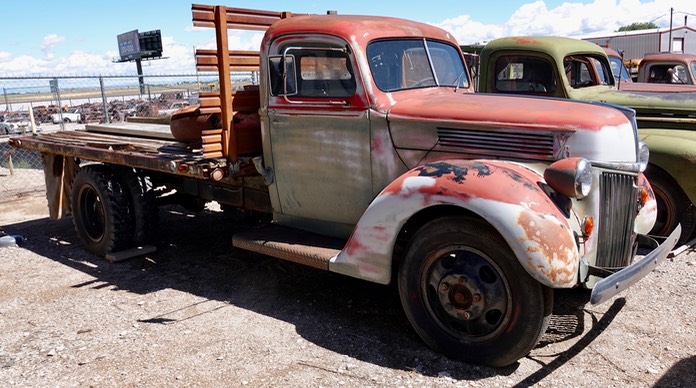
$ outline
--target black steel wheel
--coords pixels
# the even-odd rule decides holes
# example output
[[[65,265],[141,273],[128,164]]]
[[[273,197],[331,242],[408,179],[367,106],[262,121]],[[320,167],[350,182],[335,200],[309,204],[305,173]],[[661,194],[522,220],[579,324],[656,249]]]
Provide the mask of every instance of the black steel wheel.
[[[684,244],[690,239],[696,228],[696,209],[687,196],[675,180],[664,171],[653,165],[649,165],[645,173],[648,180],[652,187],[657,204],[657,219],[655,224],[650,232],[651,235],[667,237],[675,228],[680,223],[683,230],[677,242],[677,246]]]
[[[108,253],[128,248],[132,240],[132,221],[128,206],[129,202],[127,193],[120,182],[113,175],[111,169],[103,165],[89,165],[80,169],[74,180],[71,193],[71,203],[74,225],[78,236],[85,246],[86,250],[98,255],[104,255]]]
[[[399,289],[402,305],[411,324],[423,340],[434,349],[452,358],[474,363],[499,367],[511,364],[530,352],[544,332],[551,313],[553,293],[535,280],[523,269],[505,241],[494,229],[484,222],[470,218],[453,216],[436,219],[426,224],[415,234],[399,270]]]

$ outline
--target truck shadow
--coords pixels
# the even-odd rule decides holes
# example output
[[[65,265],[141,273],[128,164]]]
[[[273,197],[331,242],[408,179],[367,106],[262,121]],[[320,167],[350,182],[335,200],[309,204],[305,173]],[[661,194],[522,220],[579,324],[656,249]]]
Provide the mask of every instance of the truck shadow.
[[[248,227],[225,220],[221,213],[210,212],[190,213],[175,207],[167,207],[160,210],[161,225],[155,253],[114,264],[84,252],[69,219],[54,221],[42,219],[0,227],[0,232],[23,235],[27,240],[23,247],[39,255],[92,276],[95,280],[71,286],[75,288],[98,288],[109,287],[143,295],[169,288],[199,296],[206,301],[194,309],[183,308],[140,319],[141,324],[170,325],[204,314],[213,314],[221,308],[219,303],[201,306],[208,301],[218,301],[294,324],[297,333],[313,344],[358,360],[393,369],[414,371],[427,376],[445,376],[455,380],[472,381],[493,376],[512,375],[520,364],[498,369],[472,365],[448,359],[429,349],[411,328],[402,310],[396,287],[379,285],[232,248],[231,235]],[[539,364],[539,369],[519,382],[520,386],[531,385],[549,375],[589,345],[616,316],[626,302],[619,298],[599,320],[583,308],[589,297],[588,291],[557,292],[551,325],[540,344],[528,358]],[[585,316],[591,315],[591,327],[585,327]],[[545,354],[551,344],[556,354]]]

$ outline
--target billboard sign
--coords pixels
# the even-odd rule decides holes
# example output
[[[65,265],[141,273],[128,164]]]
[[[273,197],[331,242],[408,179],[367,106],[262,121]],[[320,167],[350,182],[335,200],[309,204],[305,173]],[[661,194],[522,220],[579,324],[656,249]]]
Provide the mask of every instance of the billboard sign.
[[[141,58],[140,57],[140,44],[138,30],[134,30],[118,35],[117,38],[118,44],[121,61],[127,61]]]

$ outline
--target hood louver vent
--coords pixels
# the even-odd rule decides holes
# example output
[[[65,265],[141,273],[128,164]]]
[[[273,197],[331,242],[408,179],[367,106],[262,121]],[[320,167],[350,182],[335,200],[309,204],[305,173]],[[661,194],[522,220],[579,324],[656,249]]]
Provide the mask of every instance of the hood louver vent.
[[[554,160],[559,159],[556,154],[559,147],[556,144],[554,134],[549,132],[545,133],[523,133],[496,131],[439,128],[437,129],[439,145],[445,149],[477,155],[499,158],[504,157],[539,160]]]

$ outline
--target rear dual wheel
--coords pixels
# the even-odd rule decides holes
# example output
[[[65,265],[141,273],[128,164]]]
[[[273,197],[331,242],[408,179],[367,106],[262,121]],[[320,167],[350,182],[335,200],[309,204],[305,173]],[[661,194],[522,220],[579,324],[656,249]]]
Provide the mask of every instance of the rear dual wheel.
[[[423,226],[415,235],[399,271],[399,288],[402,304],[409,320],[416,331],[429,346],[447,356],[469,362],[499,367],[514,363],[532,350],[545,330],[551,311],[553,293],[531,277],[521,266],[503,238],[491,227],[482,221],[463,217],[444,217],[432,221]]]
[[[97,255],[101,255],[127,248],[132,238],[131,215],[128,208],[128,194],[123,186],[108,167],[103,165],[89,165],[80,169],[76,176],[72,187],[71,204],[75,229],[86,250]]]
[[[124,169],[114,170],[108,166],[95,164],[86,166],[80,169],[75,178],[72,188],[71,203],[73,215],[73,222],[78,236],[83,243],[87,251],[102,256],[114,252],[140,245],[147,240],[156,226],[157,221],[154,197],[145,184],[145,179],[136,175],[132,170]]]

